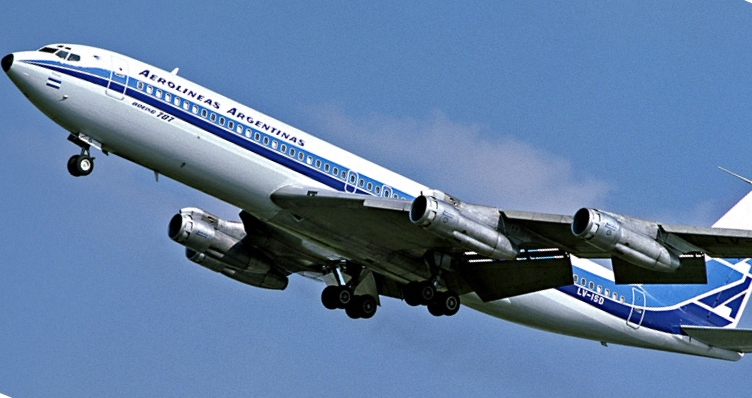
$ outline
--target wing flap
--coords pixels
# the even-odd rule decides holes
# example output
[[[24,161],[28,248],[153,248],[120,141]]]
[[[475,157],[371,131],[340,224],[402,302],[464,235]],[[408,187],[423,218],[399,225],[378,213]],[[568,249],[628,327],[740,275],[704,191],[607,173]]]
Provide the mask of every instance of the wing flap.
[[[483,301],[486,302],[552,288],[574,284],[570,258],[565,252],[556,251],[555,253],[548,252],[541,257],[537,258],[528,254],[512,261],[477,262],[469,261],[459,267],[461,276]]]
[[[752,329],[736,329],[696,326],[681,326],[682,331],[692,338],[697,340],[710,346],[745,353],[752,352]]]

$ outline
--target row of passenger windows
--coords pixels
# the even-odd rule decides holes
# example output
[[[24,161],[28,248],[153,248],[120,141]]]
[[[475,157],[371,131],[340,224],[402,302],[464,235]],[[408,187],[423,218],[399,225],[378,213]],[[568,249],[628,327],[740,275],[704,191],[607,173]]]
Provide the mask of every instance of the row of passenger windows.
[[[301,162],[313,167],[346,182],[351,186],[355,186],[379,196],[397,198],[401,196],[389,188],[360,177],[355,173],[335,164],[331,164],[304,152],[304,151],[283,142],[281,143],[265,134],[259,132],[202,107],[150,85],[145,85],[142,81],[137,81],[137,88],[164,101],[172,104],[221,126],[262,144]]]
[[[573,278],[575,283],[594,291],[598,294],[608,297],[616,301],[625,302],[625,298],[623,295],[619,295],[616,291],[612,292],[607,288],[604,290],[601,285],[597,285],[597,287],[593,281],[587,281],[586,278],[579,278],[577,274],[573,274]]]

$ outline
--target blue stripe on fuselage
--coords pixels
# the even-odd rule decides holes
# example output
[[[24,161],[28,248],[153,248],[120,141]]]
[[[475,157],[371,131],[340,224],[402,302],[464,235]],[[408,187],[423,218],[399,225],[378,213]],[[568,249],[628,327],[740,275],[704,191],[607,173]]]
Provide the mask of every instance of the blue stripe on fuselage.
[[[125,95],[136,99],[221,138],[270,160],[285,167],[339,191],[376,196],[373,192],[355,186],[333,175],[290,157],[264,145],[228,130],[198,116],[163,101],[143,92],[137,88],[138,83],[149,84],[129,76]],[[25,62],[72,76],[106,88],[119,92],[123,92],[123,86],[109,79],[110,71],[98,68],[85,68],[63,64],[53,61],[41,61],[25,61]],[[358,177],[387,188],[393,193],[404,199],[411,200],[412,196],[358,172]],[[274,139],[274,136],[265,133],[225,116],[229,120],[252,129],[255,132]],[[336,165],[338,164],[316,154],[317,159]],[[348,171],[348,179],[350,169],[343,166],[342,171]],[[204,109],[211,110],[196,103],[190,102]]]

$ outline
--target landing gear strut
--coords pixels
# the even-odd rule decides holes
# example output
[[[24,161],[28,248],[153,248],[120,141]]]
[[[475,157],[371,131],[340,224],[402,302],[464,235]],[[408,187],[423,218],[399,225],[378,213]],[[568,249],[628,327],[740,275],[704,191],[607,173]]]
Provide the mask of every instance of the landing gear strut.
[[[73,155],[68,161],[67,168],[70,174],[75,177],[88,176],[94,170],[94,158],[90,156],[89,150],[91,145],[85,141],[83,141],[71,134],[68,139],[72,142],[81,147],[81,153],[77,155]]]

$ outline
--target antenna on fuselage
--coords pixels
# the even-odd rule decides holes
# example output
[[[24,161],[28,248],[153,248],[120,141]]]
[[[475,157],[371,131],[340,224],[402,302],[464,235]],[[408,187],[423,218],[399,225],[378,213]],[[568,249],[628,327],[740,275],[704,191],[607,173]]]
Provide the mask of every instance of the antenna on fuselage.
[[[174,75],[177,75],[179,70],[179,67],[177,67],[173,69],[170,73]]]
[[[752,180],[749,179],[733,172],[729,170],[722,167],[718,166],[719,169],[733,176],[738,178],[747,183],[752,184]]]

